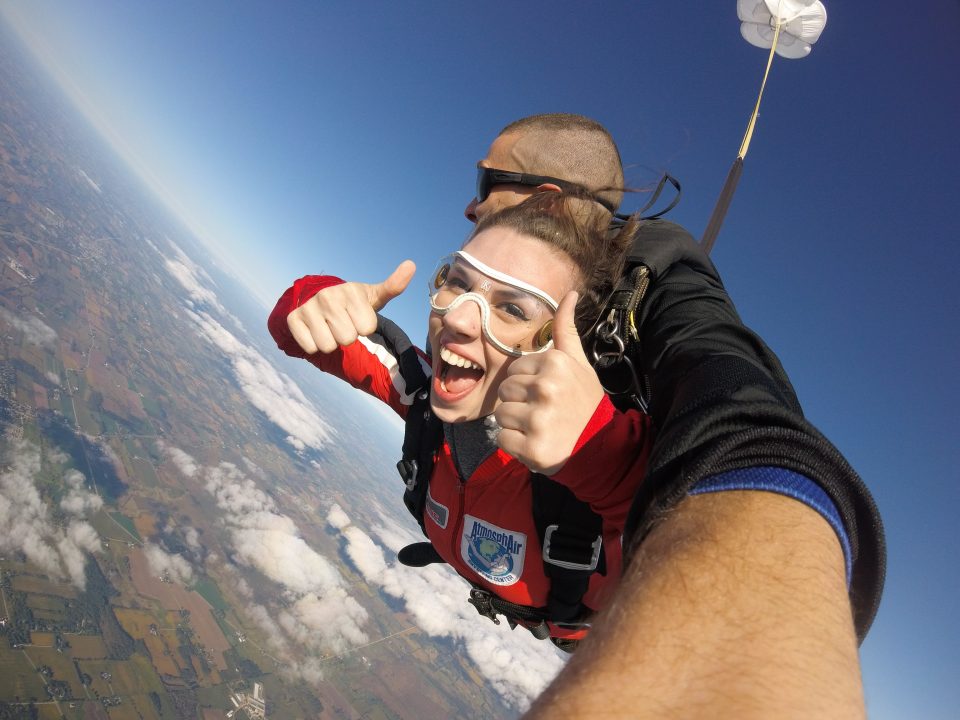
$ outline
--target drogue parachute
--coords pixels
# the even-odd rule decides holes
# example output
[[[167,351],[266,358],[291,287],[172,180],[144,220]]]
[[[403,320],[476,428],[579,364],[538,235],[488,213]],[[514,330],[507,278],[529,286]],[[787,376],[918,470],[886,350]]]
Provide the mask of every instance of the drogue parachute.
[[[820,0],[738,0],[737,7],[738,16],[741,21],[741,33],[744,39],[757,47],[771,48],[777,34],[777,25],[779,24],[779,36],[775,50],[776,54],[789,59],[799,59],[807,56],[811,52],[811,47],[819,38],[826,24],[827,18],[826,8]]]
[[[709,254],[730,204],[743,168],[743,162],[749,148],[758,115],[763,94],[775,54],[790,59],[800,59],[809,55],[812,46],[819,38],[826,24],[827,17],[826,8],[820,0],[737,0],[737,13],[741,23],[741,36],[754,46],[770,49],[766,67],[754,109],[749,121],[739,152],[729,172],[715,207],[701,239],[701,245]]]

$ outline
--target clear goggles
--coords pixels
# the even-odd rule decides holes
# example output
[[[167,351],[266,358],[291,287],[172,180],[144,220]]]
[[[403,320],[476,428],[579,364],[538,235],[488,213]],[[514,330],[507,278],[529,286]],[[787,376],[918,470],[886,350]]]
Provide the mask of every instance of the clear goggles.
[[[493,345],[506,354],[515,357],[544,351],[552,345],[553,322],[558,303],[547,293],[529,284],[489,267],[462,250],[441,259],[429,282],[430,304],[433,311],[442,316],[470,300],[479,307],[484,335]]]

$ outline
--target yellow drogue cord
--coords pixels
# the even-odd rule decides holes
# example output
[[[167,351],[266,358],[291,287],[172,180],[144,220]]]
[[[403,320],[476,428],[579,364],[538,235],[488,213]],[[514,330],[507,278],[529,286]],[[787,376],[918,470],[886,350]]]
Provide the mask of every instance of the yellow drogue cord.
[[[776,21],[774,36],[760,90],[757,99],[755,107],[748,124],[747,129],[738,153],[738,157],[742,160],[746,156],[753,133],[759,112],[762,97],[772,64],[779,37],[781,26],[781,21],[779,16]]]

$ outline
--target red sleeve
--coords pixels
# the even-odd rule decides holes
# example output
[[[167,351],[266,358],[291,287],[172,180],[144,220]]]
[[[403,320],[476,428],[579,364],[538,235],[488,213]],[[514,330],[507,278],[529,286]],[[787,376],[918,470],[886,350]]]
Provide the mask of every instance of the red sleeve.
[[[308,358],[307,353],[300,348],[290,332],[287,323],[287,317],[293,310],[297,309],[322,289],[341,284],[345,281],[333,276],[315,276],[309,275],[296,280],[294,284],[283,293],[268,318],[268,330],[280,349],[289,356],[301,358]]]
[[[268,318],[268,329],[280,349],[288,356],[305,359],[319,369],[341,379],[390,405],[401,417],[405,417],[413,396],[408,394],[395,357],[383,346],[363,337],[348,346],[341,346],[332,353],[306,353],[298,344],[289,331],[287,316],[323,289],[344,283],[342,279],[332,276],[305,276],[284,292]]]
[[[605,394],[581,435],[568,462],[551,478],[570,488],[578,498],[586,502],[612,526],[623,528],[628,511],[646,472],[653,436],[650,417],[638,411],[632,410],[625,413],[617,410]]]

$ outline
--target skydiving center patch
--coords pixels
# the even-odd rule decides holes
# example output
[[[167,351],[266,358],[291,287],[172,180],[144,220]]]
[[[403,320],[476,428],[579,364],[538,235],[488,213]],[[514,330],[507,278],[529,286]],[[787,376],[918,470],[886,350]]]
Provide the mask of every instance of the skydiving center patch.
[[[506,586],[516,583],[522,575],[526,545],[526,534],[503,529],[471,515],[465,515],[461,543],[461,558],[476,572],[491,583]]]

